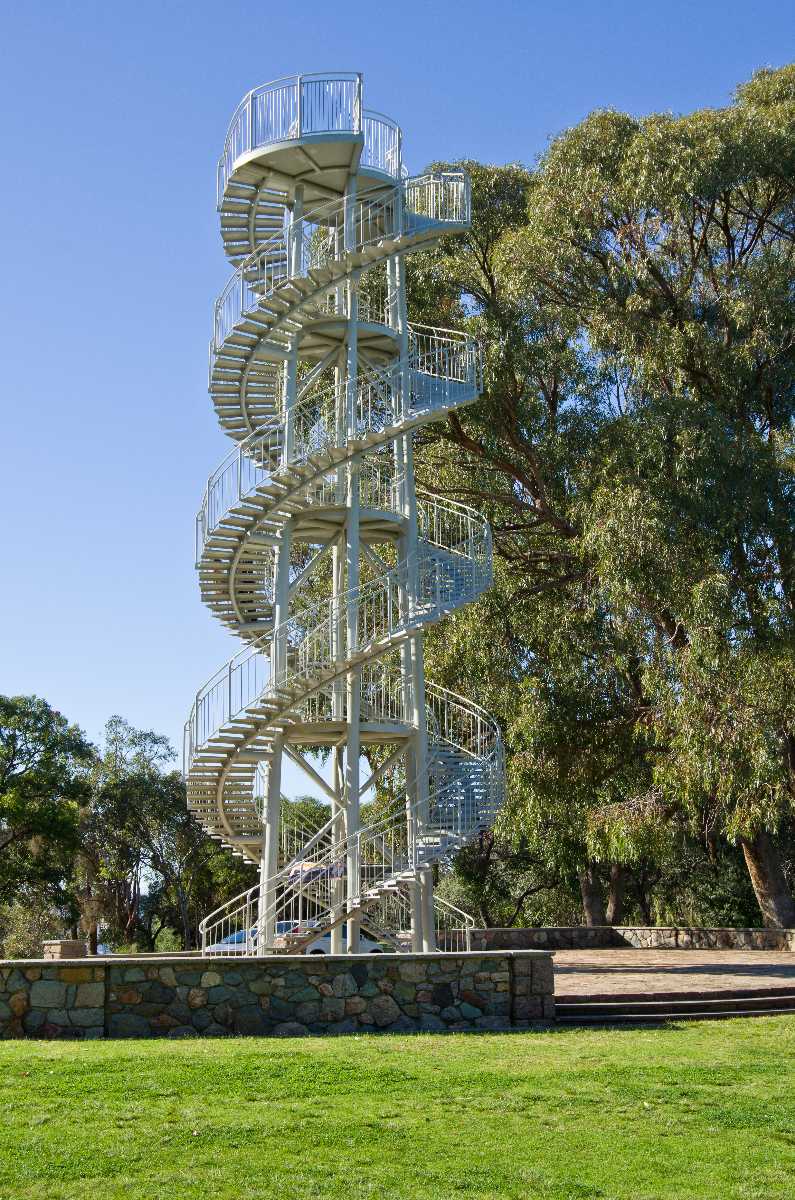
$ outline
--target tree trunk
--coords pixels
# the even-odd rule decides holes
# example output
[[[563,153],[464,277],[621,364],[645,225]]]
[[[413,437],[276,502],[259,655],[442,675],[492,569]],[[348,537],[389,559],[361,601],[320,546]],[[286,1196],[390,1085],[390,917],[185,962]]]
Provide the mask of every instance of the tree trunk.
[[[607,925],[617,925],[621,923],[623,915],[625,894],[628,872],[626,867],[618,864],[611,864],[606,920]]]
[[[584,917],[586,926],[592,927],[606,925],[606,918],[602,886],[595,863],[589,862],[584,869],[579,872],[579,880],[581,891]]]
[[[765,926],[769,928],[795,928],[795,902],[786,882],[778,850],[770,834],[763,830],[750,840],[743,839],[741,843],[746,863]]]
[[[182,885],[178,883],[176,887],[183,930],[183,949],[188,950],[192,949],[191,928],[186,894]]]
[[[645,865],[641,865],[634,880],[638,904],[644,925],[652,926],[652,883]]]

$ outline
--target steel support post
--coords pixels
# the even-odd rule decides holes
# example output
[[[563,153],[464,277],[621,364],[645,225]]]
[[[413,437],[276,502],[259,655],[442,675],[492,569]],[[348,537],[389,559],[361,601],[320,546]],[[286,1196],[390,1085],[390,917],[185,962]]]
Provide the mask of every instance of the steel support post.
[[[281,798],[281,780],[283,740],[280,735],[274,739],[272,756],[269,763],[267,778],[267,790],[265,798],[263,850],[260,865],[259,907],[257,925],[258,932],[256,950],[260,954],[272,946],[275,935],[275,903],[276,899],[275,878],[278,868]]]
[[[424,867],[420,875],[420,885],[422,916],[422,946],[423,952],[429,953],[436,951],[435,919],[433,897],[433,872],[431,867]]]

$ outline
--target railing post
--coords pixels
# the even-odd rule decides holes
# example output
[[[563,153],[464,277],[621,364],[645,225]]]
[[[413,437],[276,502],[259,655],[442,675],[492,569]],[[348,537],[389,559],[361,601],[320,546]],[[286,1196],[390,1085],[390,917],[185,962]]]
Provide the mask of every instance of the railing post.
[[[296,79],[296,87],[297,91],[296,108],[298,138],[302,137],[302,120],[303,116],[302,109],[302,76],[298,75]]]
[[[353,125],[353,132],[358,134],[362,132],[362,75],[357,72],[355,91],[355,105]]]

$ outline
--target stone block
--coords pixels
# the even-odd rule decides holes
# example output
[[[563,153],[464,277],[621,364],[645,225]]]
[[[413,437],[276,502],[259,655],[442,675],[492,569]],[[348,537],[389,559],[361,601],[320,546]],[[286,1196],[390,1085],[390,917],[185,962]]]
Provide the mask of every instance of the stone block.
[[[58,980],[41,980],[31,984],[30,995],[31,1007],[47,1009],[64,1005],[66,997],[66,986]]]
[[[320,1007],[320,1016],[321,1020],[334,1022],[342,1020],[345,1014],[345,1000],[341,997],[334,996],[323,998]],[[299,1020],[304,1019],[298,1011],[296,1014]]]
[[[109,1037],[139,1037],[144,1038],[153,1036],[149,1022],[144,1017],[131,1013],[122,1012],[111,1014],[109,1022]]]
[[[74,1004],[78,1008],[95,1008],[104,1006],[105,992],[104,984],[95,982],[78,983]]]
[[[319,992],[317,988],[310,985],[305,985],[290,995],[290,999],[295,1003],[299,1003],[311,1001],[317,1001],[319,997]]]
[[[231,1028],[234,1020],[234,1010],[231,1005],[225,1004],[219,1004],[212,1009],[215,1022],[227,1028]]]
[[[427,976],[426,966],[424,962],[420,960],[411,960],[407,962],[400,964],[399,969],[400,978],[407,981],[416,983],[423,982]]]
[[[389,1027],[390,1033],[414,1033],[417,1029],[417,1021],[405,1014],[401,1014]]]
[[[57,960],[81,958],[86,956],[86,945],[85,941],[74,939],[59,939],[43,941],[43,959]]]
[[[479,1029],[498,1031],[505,1031],[511,1029],[511,1023],[506,1017],[494,1015],[482,1015],[475,1019],[475,1026]]]
[[[141,993],[136,988],[123,988],[117,992],[111,994],[120,1004],[134,1006],[140,1004],[142,999]]]
[[[366,964],[362,963],[354,963],[350,969],[350,973],[356,982],[359,989],[368,982],[368,968]]]
[[[356,994],[358,990],[358,985],[352,974],[346,970],[332,977],[332,988],[334,996],[343,999]]]
[[[46,1024],[59,1028],[67,1028],[71,1025],[69,1012],[63,1008],[54,1008],[46,1010]]]
[[[234,1021],[234,1029],[237,1034],[245,1036],[260,1036],[268,1032],[269,1024],[259,1005],[252,1004],[238,1009],[235,1014]]]
[[[174,1001],[176,997],[175,989],[164,985],[157,981],[150,981],[141,989],[142,995],[146,1002],[150,1004],[167,1005]]]
[[[449,982],[435,984],[432,989],[432,996],[433,1004],[439,1008],[442,1009],[453,1004],[454,998],[453,992]]]
[[[513,1015],[515,1019],[520,1021],[537,1019],[541,1017],[543,1013],[543,1008],[542,997],[538,996],[531,996],[522,998],[515,998],[513,1006]]]
[[[354,1019],[347,1018],[336,1022],[333,1022],[323,1028],[323,1032],[330,1035],[343,1035],[352,1033],[356,1031],[357,1025]]]
[[[91,981],[93,972],[90,967],[65,967],[60,970],[60,979],[65,983],[81,983]]]
[[[30,1006],[28,992],[25,990],[21,990],[11,995],[8,1001],[8,1008],[13,1016],[19,1018],[27,1011]],[[8,1013],[3,1013],[1,1008],[6,1007],[0,1003],[0,1016],[9,1015]]]
[[[372,998],[369,1007],[369,1011],[376,1025],[382,1027],[390,1025],[400,1017],[400,1010],[391,995],[383,994]]]
[[[320,1017],[321,1009],[320,1002],[316,1000],[304,1002],[296,1005],[293,1014],[298,1021],[302,1023],[308,1024],[315,1021]]]
[[[100,1007],[92,1008],[87,1007],[85,1008],[72,1010],[70,1014],[72,1025],[77,1027],[104,1026],[104,1008]]]
[[[279,1037],[297,1037],[308,1036],[309,1032],[306,1026],[294,1021],[277,1024],[272,1031],[274,1036]]]
[[[200,981],[200,986],[205,989],[216,987],[222,985],[222,977],[218,972],[211,970],[203,972]]]
[[[551,958],[534,959],[532,981],[533,989],[536,994],[549,994],[553,992],[554,988],[553,963]]]
[[[187,994],[187,1001],[189,1008],[196,1009],[206,1005],[208,998],[208,994],[205,989],[198,987],[192,987]]]

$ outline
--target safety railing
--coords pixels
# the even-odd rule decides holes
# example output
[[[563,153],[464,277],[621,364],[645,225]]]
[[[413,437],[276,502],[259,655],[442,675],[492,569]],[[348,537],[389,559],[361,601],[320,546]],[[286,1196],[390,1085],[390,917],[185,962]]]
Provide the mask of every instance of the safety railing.
[[[215,304],[213,334],[210,350],[211,367],[225,340],[247,314],[255,317],[261,305],[278,287],[292,278],[303,277],[336,263],[342,272],[345,255],[360,251],[385,238],[396,238],[425,229],[442,232],[446,225],[457,227],[467,224],[471,215],[470,181],[465,172],[455,171],[410,178],[386,192],[381,189],[360,195],[354,202],[335,200],[319,206],[264,243],[244,261],[230,278]]]
[[[332,133],[363,134],[362,165],[394,177],[401,173],[401,130],[391,118],[362,108],[362,76],[357,73],[328,73],[289,76],[263,85],[249,92],[240,103],[231,120],[217,168],[217,200],[220,208],[226,186],[239,158],[258,149],[283,142]]]
[[[223,725],[272,688],[284,688],[307,680],[334,665],[340,665],[339,632],[353,610],[356,621],[355,644],[347,646],[347,658],[370,649],[375,653],[412,628],[440,618],[445,612],[475,600],[491,583],[488,523],[470,509],[471,530],[465,540],[473,549],[473,560],[468,560],[457,550],[446,556],[441,547],[422,546],[402,564],[386,572],[358,588],[321,601],[287,619],[273,631],[273,644],[279,657],[271,669],[270,658],[254,646],[241,651],[225,664],[198,693],[187,724],[190,746],[184,767],[188,770],[197,748],[206,743]],[[410,609],[406,600],[412,571],[419,577],[419,588]]]
[[[325,451],[343,449],[349,438],[349,431],[340,429],[340,397],[334,384],[311,390],[290,412],[274,417],[231,450],[209,479],[196,520],[196,561],[207,541],[233,506],[278,475],[281,466],[302,464]],[[386,432],[415,412],[424,413],[468,402],[478,392],[482,370],[482,353],[479,344],[465,335],[445,330],[412,331],[409,359],[381,370],[360,373],[350,436],[358,439]],[[320,503],[328,500],[328,492],[319,496]]]

